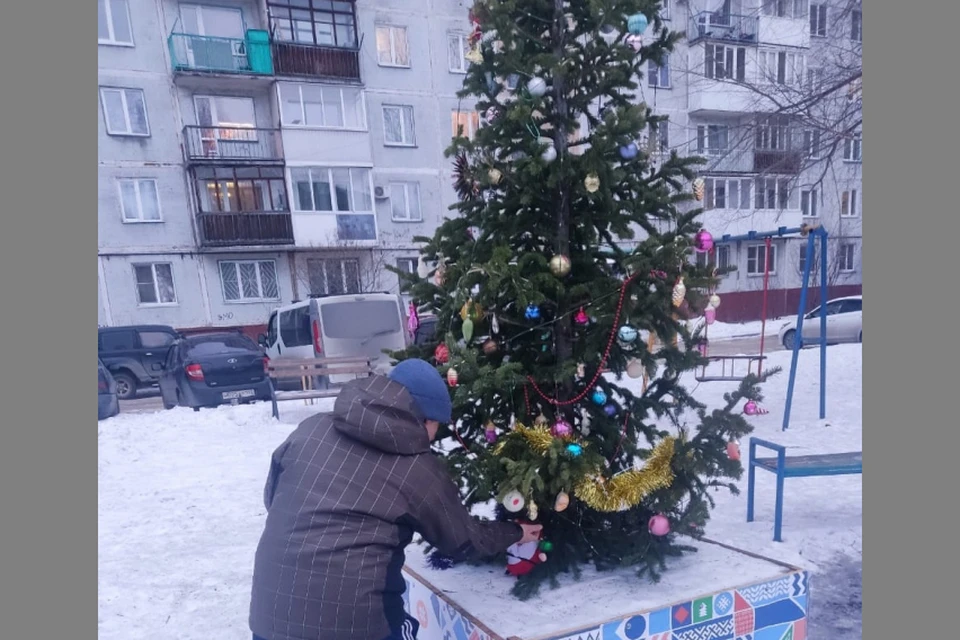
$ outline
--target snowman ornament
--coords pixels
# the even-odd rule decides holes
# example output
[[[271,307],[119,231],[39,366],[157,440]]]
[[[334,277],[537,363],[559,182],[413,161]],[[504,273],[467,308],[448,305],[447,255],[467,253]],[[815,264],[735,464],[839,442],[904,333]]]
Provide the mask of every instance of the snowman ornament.
[[[546,561],[547,555],[539,549],[540,544],[539,540],[530,542],[512,544],[507,550],[507,564],[506,571],[510,576],[518,577],[526,574],[532,571],[536,565]],[[531,523],[523,521],[516,521],[520,524],[531,524]]]

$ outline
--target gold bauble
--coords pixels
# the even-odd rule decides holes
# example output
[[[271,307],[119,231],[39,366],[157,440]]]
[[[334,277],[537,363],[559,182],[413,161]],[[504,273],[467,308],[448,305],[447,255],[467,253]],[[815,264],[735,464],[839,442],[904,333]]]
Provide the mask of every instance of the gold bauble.
[[[584,185],[586,189],[589,193],[594,193],[599,190],[600,186],[600,178],[594,173],[592,173],[586,177],[584,181]]]
[[[554,255],[550,261],[550,269],[553,274],[558,277],[564,277],[569,274],[571,267],[571,263],[568,257],[564,255]]]

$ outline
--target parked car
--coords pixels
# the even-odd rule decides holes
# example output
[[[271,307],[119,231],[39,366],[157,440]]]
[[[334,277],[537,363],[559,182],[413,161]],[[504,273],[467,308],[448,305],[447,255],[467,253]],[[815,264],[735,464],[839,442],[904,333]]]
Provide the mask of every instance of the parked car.
[[[102,361],[98,359],[98,420],[103,420],[118,415],[120,411],[117,393],[117,384],[113,377]]]
[[[427,344],[433,341],[436,332],[437,320],[436,316],[432,315],[427,315],[420,318],[420,323],[413,341],[417,345]]]
[[[135,398],[139,389],[153,386],[158,382],[163,362],[169,348],[178,337],[178,333],[170,326],[160,325],[139,325],[103,328],[98,330],[98,354],[100,359],[111,373],[116,381],[118,397],[123,400]]]
[[[826,336],[828,344],[849,343],[862,342],[862,295],[835,298],[826,303]],[[819,319],[820,307],[818,306],[804,316],[802,346],[819,344],[820,334],[820,323]],[[780,329],[779,334],[780,340],[784,347],[789,350],[793,349],[796,338],[796,320],[783,325]]]
[[[384,372],[390,369],[390,359],[383,350],[402,350],[408,346],[408,333],[405,326],[405,313],[402,299],[396,295],[385,293],[365,293],[312,298],[280,307],[273,311],[267,322],[267,333],[259,337],[259,342],[271,360],[369,356],[378,371]],[[315,382],[319,388],[349,380],[351,376],[334,376],[332,381],[322,377]]]
[[[239,333],[210,333],[183,337],[174,343],[169,350],[159,381],[159,386],[164,408],[169,409],[179,406],[191,407],[198,411],[202,407],[214,407],[224,404],[246,403],[271,399],[271,384],[265,372],[265,356],[253,340]]]

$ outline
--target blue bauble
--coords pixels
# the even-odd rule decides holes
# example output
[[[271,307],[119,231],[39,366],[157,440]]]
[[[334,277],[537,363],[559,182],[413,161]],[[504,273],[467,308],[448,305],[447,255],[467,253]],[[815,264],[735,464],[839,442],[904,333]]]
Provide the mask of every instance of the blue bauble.
[[[605,414],[609,417],[613,417],[617,412],[617,408],[615,404],[609,403],[604,406],[604,410]]]
[[[627,343],[631,343],[635,341],[638,337],[638,333],[636,329],[629,325],[625,325],[619,328],[618,337],[620,341]]]
[[[648,19],[642,12],[629,16],[627,26],[630,33],[634,35],[642,35],[648,26]]]
[[[525,312],[525,317],[529,320],[537,320],[540,316],[540,312],[539,308],[535,305],[531,304],[527,308]]]
[[[582,449],[581,445],[574,443],[569,443],[566,448],[571,455],[575,457],[581,455]]]
[[[598,388],[593,392],[592,397],[593,402],[598,405],[602,405],[606,403],[607,399],[607,395],[602,389]]]
[[[619,153],[622,159],[626,160],[630,160],[636,157],[639,150],[636,144],[631,142],[626,145],[619,147]]]

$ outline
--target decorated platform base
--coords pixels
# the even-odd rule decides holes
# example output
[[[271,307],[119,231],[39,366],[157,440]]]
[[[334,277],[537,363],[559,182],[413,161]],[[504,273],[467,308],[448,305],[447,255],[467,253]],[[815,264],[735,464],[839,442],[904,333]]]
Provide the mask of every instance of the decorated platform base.
[[[581,580],[565,579],[557,590],[544,585],[539,596],[525,603],[508,594],[515,580],[498,568],[459,566],[443,571],[429,568],[420,548],[409,548],[405,570],[407,611],[420,621],[419,640],[806,640],[808,584],[808,573],[799,568],[710,541],[690,541],[699,551],[674,559],[658,585],[637,577],[630,570],[602,573],[585,569]]]

